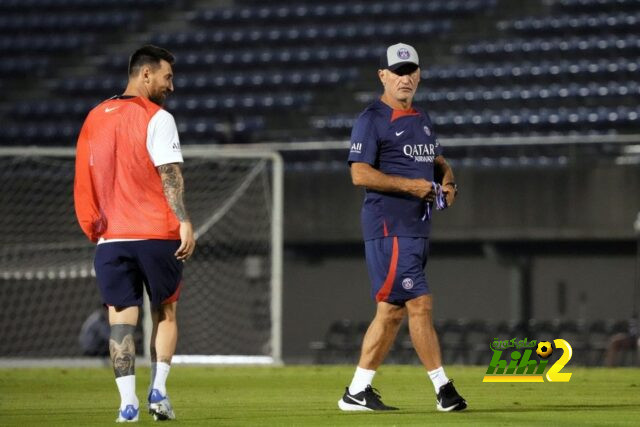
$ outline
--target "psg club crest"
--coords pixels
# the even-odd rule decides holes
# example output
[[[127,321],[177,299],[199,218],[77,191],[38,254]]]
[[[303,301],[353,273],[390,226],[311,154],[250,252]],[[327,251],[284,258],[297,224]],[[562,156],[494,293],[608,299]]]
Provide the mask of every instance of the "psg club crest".
[[[423,128],[425,133],[426,133],[427,136],[431,136],[431,131],[428,126],[424,126]]]
[[[408,49],[404,48],[400,48],[397,53],[397,55],[400,59],[405,60],[409,59],[410,57],[410,53]]]
[[[410,278],[405,278],[402,282],[402,287],[407,290],[412,289],[414,284],[412,279]]]

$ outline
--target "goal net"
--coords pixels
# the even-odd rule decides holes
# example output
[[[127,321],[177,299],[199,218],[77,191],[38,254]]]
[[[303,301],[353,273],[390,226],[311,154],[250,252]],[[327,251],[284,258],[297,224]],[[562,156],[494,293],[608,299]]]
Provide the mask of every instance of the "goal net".
[[[183,148],[186,201],[198,239],[195,253],[185,265],[183,286],[178,311],[180,336],[174,362],[235,363],[281,363],[282,162],[278,154],[237,151],[200,146]],[[0,174],[3,187],[0,197],[0,297],[4,304],[0,314],[0,358],[28,357],[41,358],[82,356],[88,354],[79,341],[80,332],[102,309],[93,266],[94,245],[86,239],[77,225],[73,205],[74,149],[30,149],[25,148],[0,150]],[[147,353],[150,322],[147,311],[138,336],[138,353]]]

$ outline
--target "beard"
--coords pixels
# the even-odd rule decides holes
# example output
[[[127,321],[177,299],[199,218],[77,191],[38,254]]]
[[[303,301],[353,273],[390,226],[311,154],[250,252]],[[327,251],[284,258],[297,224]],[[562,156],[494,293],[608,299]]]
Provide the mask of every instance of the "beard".
[[[164,92],[157,92],[159,93],[151,94],[149,96],[149,100],[156,104],[160,106],[163,106],[166,98],[166,96]]]

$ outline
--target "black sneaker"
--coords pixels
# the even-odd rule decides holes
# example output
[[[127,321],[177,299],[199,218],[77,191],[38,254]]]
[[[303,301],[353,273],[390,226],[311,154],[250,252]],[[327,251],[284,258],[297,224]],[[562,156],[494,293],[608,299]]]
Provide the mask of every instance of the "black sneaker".
[[[454,386],[452,379],[448,383],[440,387],[439,392],[437,395],[437,410],[447,412],[452,411],[461,411],[467,408],[467,404],[463,397],[459,395]]]
[[[338,402],[339,408],[344,411],[379,411],[398,410],[398,408],[385,405],[380,399],[381,397],[377,390],[368,385],[363,392],[352,395],[349,392],[349,388],[347,387],[344,395]]]

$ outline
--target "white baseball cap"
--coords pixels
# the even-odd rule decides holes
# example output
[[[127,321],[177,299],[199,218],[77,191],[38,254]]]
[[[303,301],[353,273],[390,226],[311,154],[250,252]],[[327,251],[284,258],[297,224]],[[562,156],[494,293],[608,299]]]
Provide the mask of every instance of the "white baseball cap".
[[[398,43],[388,47],[381,57],[381,69],[388,69],[394,72],[405,66],[412,71],[419,66],[419,58],[415,49],[410,45],[402,43]]]

